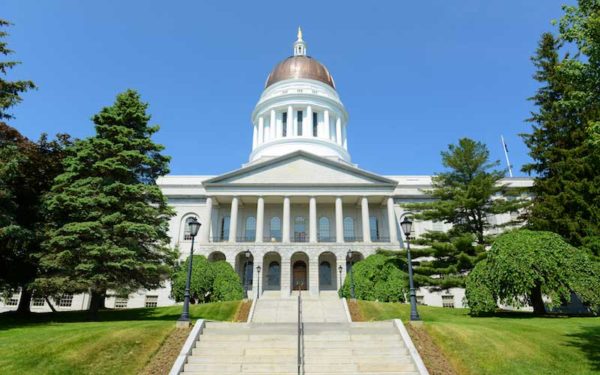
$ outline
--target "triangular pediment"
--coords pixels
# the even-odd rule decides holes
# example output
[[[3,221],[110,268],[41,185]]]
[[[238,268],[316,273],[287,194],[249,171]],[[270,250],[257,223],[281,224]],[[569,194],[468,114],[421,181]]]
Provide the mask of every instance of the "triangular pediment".
[[[396,182],[360,169],[350,165],[320,157],[303,151],[298,151],[293,153],[242,168],[238,170],[205,181],[205,186],[216,185],[323,185],[362,185],[395,186]]]

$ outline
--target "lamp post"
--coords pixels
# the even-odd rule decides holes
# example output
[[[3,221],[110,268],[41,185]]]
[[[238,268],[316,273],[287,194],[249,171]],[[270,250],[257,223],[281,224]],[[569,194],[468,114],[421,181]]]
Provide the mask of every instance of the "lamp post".
[[[247,300],[248,296],[248,275],[247,268],[249,259],[251,255],[251,253],[249,249],[248,248],[245,252],[245,260],[243,272],[244,274],[244,283],[245,297]]]
[[[185,293],[184,294],[184,301],[182,314],[178,320],[178,326],[188,327],[190,323],[189,311],[190,293],[190,288],[192,269],[193,258],[194,244],[194,240],[202,224],[193,216],[188,223],[190,235],[192,239],[189,259]]]
[[[402,229],[406,237],[407,247],[407,257],[409,276],[409,283],[410,293],[409,295],[411,308],[410,317],[410,321],[419,321],[421,320],[418,313],[416,303],[416,295],[414,286],[413,275],[413,271],[411,255],[410,250],[410,236],[412,228],[412,221],[406,216],[401,223]]]
[[[256,268],[257,272],[257,297],[255,298],[259,299],[260,293],[260,277],[261,267],[259,264]]]
[[[341,289],[343,285],[342,275],[343,267],[344,266],[340,265],[338,266],[339,276],[339,288],[337,289]]]
[[[351,291],[351,298],[354,299],[355,299],[355,290],[353,276],[353,266],[352,255],[352,251],[350,248],[347,253],[347,257],[350,264],[350,271]]]

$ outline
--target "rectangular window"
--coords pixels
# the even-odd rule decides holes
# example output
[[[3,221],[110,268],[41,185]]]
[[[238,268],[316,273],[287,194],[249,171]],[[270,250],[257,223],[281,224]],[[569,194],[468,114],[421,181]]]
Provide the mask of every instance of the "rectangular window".
[[[298,136],[302,136],[303,132],[303,111],[297,111],[297,134]]]
[[[314,112],[313,113],[313,127],[312,131],[313,133],[313,137],[317,137],[318,135],[318,113]]]
[[[45,305],[45,301],[43,297],[33,297],[31,300],[31,306],[36,307],[42,307]]]
[[[156,295],[146,295],[145,300],[145,307],[149,307],[149,308],[153,307],[157,307],[158,301],[158,296]]]
[[[17,294],[15,294],[6,300],[6,306],[17,306],[19,301],[19,295]]]
[[[445,308],[454,308],[454,296],[452,295],[443,295],[442,298],[442,306]]]
[[[127,308],[128,301],[128,297],[116,297],[115,302],[115,304],[114,308],[116,309],[120,309]]]
[[[71,294],[63,294],[59,300],[58,302],[58,306],[61,307],[71,307],[72,305],[73,299],[73,295]]]
[[[287,116],[287,112],[283,112],[285,113],[282,113],[282,135],[283,137],[287,137]]]
[[[229,236],[230,218],[231,217],[227,216],[222,218],[221,223],[220,240],[226,240],[230,237]]]

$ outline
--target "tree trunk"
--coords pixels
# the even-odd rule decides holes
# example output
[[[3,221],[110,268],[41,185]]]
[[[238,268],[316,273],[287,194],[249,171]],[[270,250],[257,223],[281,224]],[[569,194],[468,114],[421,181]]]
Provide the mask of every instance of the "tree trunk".
[[[104,308],[104,301],[105,297],[104,293],[97,292],[92,290],[91,293],[90,307],[88,311],[89,313],[89,319],[93,321],[97,321],[99,317],[98,314],[99,309]]]
[[[56,312],[56,310],[52,304],[50,300],[46,295],[44,298],[46,302],[50,308],[52,312]]]
[[[538,284],[531,290],[530,297],[532,306],[534,311],[533,311],[535,315],[542,315],[546,313],[545,306],[542,296],[541,290],[541,286],[542,285]]]
[[[30,307],[32,296],[32,292],[30,291],[25,288],[21,288],[21,294],[17,310],[17,313],[21,315],[27,315],[31,313]]]

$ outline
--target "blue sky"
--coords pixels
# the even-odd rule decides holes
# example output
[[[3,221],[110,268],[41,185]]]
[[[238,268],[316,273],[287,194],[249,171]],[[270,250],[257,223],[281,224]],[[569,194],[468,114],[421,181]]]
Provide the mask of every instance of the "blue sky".
[[[528,0],[326,1],[208,1],[109,0],[99,1],[60,0],[46,1],[0,0],[2,17],[14,23],[8,42],[22,64],[10,73],[10,79],[32,79],[40,89],[24,95],[24,101],[12,111],[18,117],[9,123],[31,138],[37,138],[41,132],[66,132],[80,138],[93,134],[92,115],[113,101],[116,94],[128,88],[137,89],[149,104],[153,122],[162,126],[155,139],[166,146],[166,153],[172,157],[171,174],[220,174],[237,168],[248,159],[252,140],[250,114],[262,91],[266,77],[276,63],[291,54],[298,24],[302,26],[309,54],[326,65],[336,80],[337,88],[350,116],[348,139],[353,162],[370,171],[385,174],[430,174],[441,170],[440,151],[464,136],[486,142],[494,159],[504,160],[499,135],[505,135],[516,174],[528,158],[526,148],[518,135],[531,129],[525,121],[533,107],[526,99],[533,94],[537,85],[532,79],[533,67],[530,60],[542,32],[555,30],[550,21],[560,17],[562,0]]]

